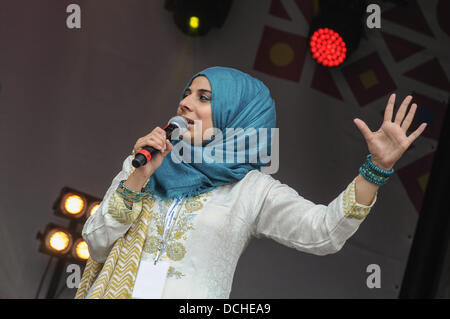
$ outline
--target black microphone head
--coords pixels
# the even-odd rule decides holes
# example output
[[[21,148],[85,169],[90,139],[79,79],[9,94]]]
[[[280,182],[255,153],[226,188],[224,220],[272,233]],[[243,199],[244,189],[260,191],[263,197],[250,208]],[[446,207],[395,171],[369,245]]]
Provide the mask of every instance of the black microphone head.
[[[181,129],[182,128],[186,128],[188,127],[188,123],[186,119],[181,116],[176,116],[174,117],[173,117],[169,120],[169,124],[172,124],[176,126]]]

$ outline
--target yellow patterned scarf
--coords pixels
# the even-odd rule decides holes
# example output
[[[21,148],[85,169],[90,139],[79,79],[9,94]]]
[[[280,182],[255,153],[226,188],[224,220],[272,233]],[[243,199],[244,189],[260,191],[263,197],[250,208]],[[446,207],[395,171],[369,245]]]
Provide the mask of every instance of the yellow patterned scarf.
[[[87,297],[88,293],[92,286],[92,293],[89,298],[96,299],[120,299],[131,298],[132,293],[143,248],[148,228],[153,211],[154,200],[150,199],[148,209],[144,204],[140,214],[133,223],[125,235],[116,241],[105,263],[98,263],[89,258],[86,265],[75,299],[83,299]]]

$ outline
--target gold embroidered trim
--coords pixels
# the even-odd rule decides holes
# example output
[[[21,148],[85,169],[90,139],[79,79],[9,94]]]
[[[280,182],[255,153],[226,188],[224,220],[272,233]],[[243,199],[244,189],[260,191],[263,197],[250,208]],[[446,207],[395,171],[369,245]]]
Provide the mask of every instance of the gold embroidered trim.
[[[189,230],[194,229],[193,222],[192,222],[195,217],[195,213],[203,208],[208,199],[212,194],[212,192],[208,192],[186,199],[180,206],[180,210],[172,231],[166,239],[161,251],[160,260],[180,261],[186,256],[186,247],[183,242],[187,239],[187,234]],[[153,217],[153,221],[148,230],[148,234],[144,246],[144,252],[154,257],[158,250],[164,230],[165,213],[171,205],[174,200],[159,200],[160,209],[156,209]],[[173,275],[178,279],[185,275],[181,272],[169,271],[169,275]]]
[[[180,277],[182,276],[186,276],[179,271],[176,271],[174,267],[170,266],[168,272],[168,277],[170,277],[174,276],[178,279],[182,278]]]
[[[160,257],[163,261],[165,255],[172,260],[177,261],[183,259],[186,252],[185,246],[183,245],[182,241],[187,239],[186,234],[187,230],[194,229],[193,223],[191,221],[193,217],[191,214],[203,208],[205,204],[201,201],[206,201],[213,193],[210,191],[198,195],[191,198],[187,198],[182,206],[185,210],[181,209],[171,234],[168,236]],[[154,247],[160,243],[164,230],[164,224],[165,216],[163,215],[163,211],[167,211],[173,201],[174,200],[165,200],[160,202],[163,207],[162,211],[158,210],[154,217],[155,222],[155,226],[150,226],[149,231],[150,234],[154,234],[147,237],[146,249],[144,250],[148,253],[152,253],[157,252]]]
[[[114,218],[114,219],[123,224],[129,224],[133,222],[138,216],[142,210],[143,202],[135,202],[131,209],[125,204],[121,195],[116,191],[111,197],[108,203],[108,214]]]
[[[377,194],[376,192],[375,197],[370,206],[363,205],[356,202],[355,188],[356,184],[356,176],[351,183],[347,187],[343,195],[343,205],[344,213],[345,217],[351,218],[362,219],[366,217],[375,203],[377,199]]]

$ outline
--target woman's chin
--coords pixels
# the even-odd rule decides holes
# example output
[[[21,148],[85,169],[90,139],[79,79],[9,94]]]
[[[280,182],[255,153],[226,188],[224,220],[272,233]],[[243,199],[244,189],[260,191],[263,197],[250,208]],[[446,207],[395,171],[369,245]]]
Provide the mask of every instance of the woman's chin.
[[[193,130],[193,127],[189,128],[189,126],[187,131],[183,134],[182,139],[186,142],[196,146],[202,146],[204,142],[205,142],[211,139],[212,137],[213,136],[209,137],[207,135],[205,139],[201,136],[200,135],[196,137]]]

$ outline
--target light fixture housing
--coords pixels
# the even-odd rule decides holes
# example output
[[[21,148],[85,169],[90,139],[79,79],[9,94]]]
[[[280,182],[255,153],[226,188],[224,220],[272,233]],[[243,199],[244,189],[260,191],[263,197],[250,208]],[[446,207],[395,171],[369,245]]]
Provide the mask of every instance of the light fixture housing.
[[[365,1],[359,0],[319,0],[319,11],[317,16],[313,17],[310,26],[309,34],[308,38],[310,51],[313,59],[319,64],[326,67],[336,67],[344,63],[351,54],[358,48],[364,27]]]
[[[214,27],[221,28],[223,25],[227,17],[232,4],[232,0],[166,0],[164,6],[166,10],[173,13],[173,18],[175,23],[182,32],[189,36],[204,36]]]
[[[78,220],[83,222],[91,216],[90,212],[95,205],[101,203],[101,199],[69,187],[65,187],[61,190],[60,194],[54,204],[53,207],[55,215],[59,216],[64,217],[71,220]]]

